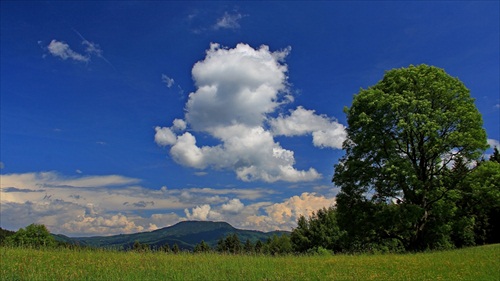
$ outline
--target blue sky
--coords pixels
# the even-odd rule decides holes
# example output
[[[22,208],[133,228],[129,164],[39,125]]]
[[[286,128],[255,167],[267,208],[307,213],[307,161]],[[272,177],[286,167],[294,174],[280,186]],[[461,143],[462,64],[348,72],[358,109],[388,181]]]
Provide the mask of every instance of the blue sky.
[[[43,223],[53,232],[73,236],[104,235],[153,230],[187,219],[227,221],[236,227],[266,231],[277,229],[291,230],[299,216],[333,204],[338,190],[331,182],[333,166],[343,154],[341,144],[345,136],[346,121],[343,108],[350,105],[353,94],[378,82],[386,70],[425,63],[445,69],[451,76],[458,77],[470,90],[482,115],[490,144],[497,145],[500,138],[499,1],[415,2],[285,2],[37,2],[1,1],[1,216],[0,227],[14,230],[32,223]]]

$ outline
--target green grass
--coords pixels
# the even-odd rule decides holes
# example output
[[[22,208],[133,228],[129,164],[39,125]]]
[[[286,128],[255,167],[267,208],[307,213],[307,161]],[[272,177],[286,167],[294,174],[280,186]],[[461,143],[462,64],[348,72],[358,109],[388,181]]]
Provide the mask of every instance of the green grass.
[[[500,244],[449,251],[411,254],[312,256],[285,256],[281,257],[259,256],[240,256],[209,254],[178,254],[121,252],[97,250],[78,250],[52,249],[38,250],[0,247],[0,280],[212,280],[500,280]]]

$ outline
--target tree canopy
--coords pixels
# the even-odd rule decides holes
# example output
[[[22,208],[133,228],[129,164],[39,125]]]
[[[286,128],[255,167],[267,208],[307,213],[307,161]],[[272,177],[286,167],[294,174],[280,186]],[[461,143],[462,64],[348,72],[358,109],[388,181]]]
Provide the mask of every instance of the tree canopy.
[[[346,152],[335,167],[333,182],[342,189],[337,198],[338,219],[340,226],[347,230],[351,239],[359,244],[382,243],[397,244],[409,249],[435,248],[448,242],[452,228],[444,221],[453,215],[448,202],[453,190],[459,189],[459,184],[470,173],[470,169],[451,169],[454,163],[460,162],[463,167],[474,166],[487,147],[486,133],[482,126],[482,118],[468,90],[460,80],[449,75],[442,69],[425,65],[388,70],[381,81],[367,89],[363,89],[355,96],[351,107],[345,109],[348,124],[347,139],[342,146]]]
[[[22,228],[6,239],[7,245],[14,246],[18,246],[38,248],[43,247],[51,247],[56,246],[56,241],[54,237],[50,233],[44,225],[38,224],[29,224],[26,228]]]

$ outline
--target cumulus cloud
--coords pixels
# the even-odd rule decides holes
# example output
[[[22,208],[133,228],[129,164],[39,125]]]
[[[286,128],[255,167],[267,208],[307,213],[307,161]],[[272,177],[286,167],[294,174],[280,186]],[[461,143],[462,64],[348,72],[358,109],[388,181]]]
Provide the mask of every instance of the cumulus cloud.
[[[305,192],[298,196],[293,196],[284,200],[280,203],[265,202],[261,202],[245,205],[237,198],[234,198],[221,205],[214,205],[206,204],[197,206],[191,209],[185,209],[186,219],[191,220],[220,220],[225,221],[238,228],[249,229],[255,229],[263,231],[285,230],[289,231],[297,225],[296,222],[301,215],[308,217],[321,208],[335,205],[335,196],[328,197],[314,193],[309,193]]]
[[[261,180],[266,182],[285,181],[294,182],[318,180],[322,176],[312,167],[306,170],[299,170],[295,168],[294,152],[284,148],[274,140],[273,132],[266,129],[268,120],[273,124],[281,122],[288,124],[294,123],[305,125],[320,121],[318,125],[313,125],[314,131],[302,130],[300,134],[312,133],[314,144],[320,147],[340,147],[337,143],[342,141],[343,127],[334,120],[322,115],[317,115],[300,107],[296,110],[296,114],[308,115],[309,120],[301,121],[282,116],[274,121],[270,117],[280,106],[292,100],[288,92],[287,74],[288,68],[284,61],[291,48],[272,53],[266,45],[255,49],[246,44],[239,44],[233,49],[222,47],[214,42],[207,51],[205,59],[193,65],[192,74],[197,90],[191,93],[187,102],[184,123],[180,126],[180,119],[176,119],[171,127],[156,127],[155,142],[161,146],[170,146],[170,154],[177,163],[189,167],[200,169],[226,169],[233,170],[239,179],[245,181]],[[210,146],[198,145],[195,134],[185,130],[188,126],[195,132],[206,133],[220,141],[220,145]]]
[[[170,128],[156,126],[155,129],[156,133],[155,134],[155,141],[158,145],[163,146],[171,145],[175,144],[177,140],[177,136],[176,135]]]
[[[191,188],[177,189],[164,186],[159,189],[150,189],[136,185],[140,180],[117,175],[87,176],[69,177],[53,172],[41,172],[43,173],[0,174],[0,195],[2,219],[2,228],[15,229],[34,223],[44,223],[52,232],[75,236],[105,235],[152,230],[159,227],[164,227],[186,219],[209,220],[220,220],[229,219],[235,226],[242,223],[238,221],[250,215],[255,215],[262,211],[252,205],[246,206],[241,200],[253,201],[268,197],[276,192],[270,189],[258,188],[228,188],[224,189],[204,188]],[[172,211],[181,212],[185,210],[184,217]],[[145,209],[150,216],[144,216]]]
[[[92,234],[111,233],[115,234],[122,233],[133,233],[147,231],[151,231],[157,229],[156,225],[152,224],[146,227],[137,224],[126,215],[120,214],[104,216],[87,216],[85,215],[77,217],[77,219],[68,221],[59,228],[64,231],[70,231],[74,233],[84,233],[88,235]]]
[[[487,142],[490,146],[492,148],[496,147],[500,149],[500,142],[498,140],[494,139],[487,139]]]
[[[209,219],[212,220],[216,220],[220,218],[220,214],[216,213],[218,212],[211,211],[211,207],[208,203],[203,205],[194,207],[191,212],[187,209],[184,210],[187,218],[189,220],[200,220],[204,221]]]
[[[346,139],[347,134],[344,126],[335,120],[324,115],[317,115],[314,110],[307,110],[300,106],[296,110],[292,111],[289,116],[280,115],[278,118],[272,119],[269,121],[273,134],[277,136],[281,135],[286,136],[299,136],[308,134],[312,134],[313,138],[313,144],[318,147],[322,148],[327,147],[341,149],[343,141]]]
[[[236,199],[232,199],[227,203],[222,205],[221,209],[226,212],[233,213],[239,213],[244,207],[244,205],[239,199],[235,198]]]
[[[47,49],[51,55],[58,57],[59,57],[64,60],[70,59],[81,62],[86,62],[90,61],[90,56],[80,54],[72,50],[69,46],[69,45],[64,42],[58,41],[53,39],[47,47]]]
[[[286,88],[286,78],[287,66],[278,59],[287,55],[288,49],[272,53],[267,46],[262,46],[258,49],[254,49],[246,44],[239,44],[233,49],[222,48],[219,44],[211,44],[204,60],[196,63],[191,71],[197,88],[196,92],[190,94],[186,107],[186,121],[196,130],[212,131],[221,127],[231,125],[235,123],[250,126],[259,126],[265,118],[265,114],[273,112],[279,104],[280,95]]]
[[[327,197],[313,193],[304,192],[299,196],[294,196],[281,203],[276,203],[265,207],[266,215],[260,215],[249,216],[245,221],[248,226],[252,226],[261,229],[270,231],[275,230],[290,230],[294,227],[296,227],[296,223],[299,217],[302,215],[307,217],[312,215],[312,213],[324,207],[329,207],[335,205],[335,197]]]

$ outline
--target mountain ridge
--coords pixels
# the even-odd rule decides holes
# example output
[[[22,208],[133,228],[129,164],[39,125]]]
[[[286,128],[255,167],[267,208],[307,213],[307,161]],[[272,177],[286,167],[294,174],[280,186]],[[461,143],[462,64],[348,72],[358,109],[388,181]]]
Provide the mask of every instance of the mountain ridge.
[[[128,234],[122,234],[107,236],[75,237],[70,237],[58,234],[54,236],[58,241],[85,246],[104,248],[113,248],[126,250],[132,248],[136,241],[142,244],[147,244],[154,248],[158,248],[167,244],[171,247],[176,243],[181,250],[193,250],[196,244],[200,243],[202,240],[212,247],[216,246],[218,240],[230,234],[237,234],[241,242],[245,242],[247,239],[254,243],[258,240],[263,242],[274,235],[279,235],[291,233],[287,231],[278,231],[264,232],[256,230],[252,230],[238,229],[226,222],[220,221],[198,221],[190,220],[188,221],[182,221],[170,226],[151,231]]]

